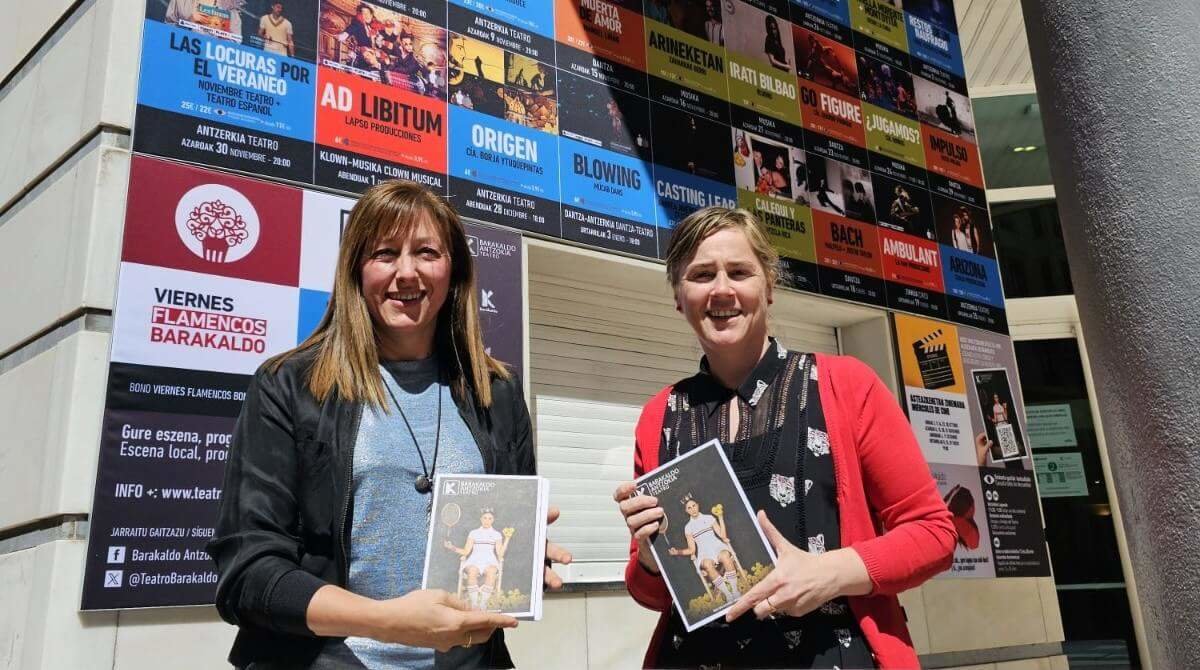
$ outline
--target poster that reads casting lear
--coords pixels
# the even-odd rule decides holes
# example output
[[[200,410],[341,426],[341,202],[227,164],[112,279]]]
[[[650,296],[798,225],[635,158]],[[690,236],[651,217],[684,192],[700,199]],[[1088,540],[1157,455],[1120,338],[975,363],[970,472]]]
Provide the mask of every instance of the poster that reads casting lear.
[[[229,460],[233,431],[252,375],[267,358],[296,346],[316,328],[328,302],[339,244],[355,200],[136,155],[132,161],[112,338],[112,346],[82,598],[84,610],[211,604],[218,575],[204,548],[214,534],[225,464]],[[521,268],[523,262],[519,234],[470,224],[467,237],[479,280],[479,307],[486,347],[516,370],[523,368]]]
[[[897,313],[894,317],[896,343],[904,385],[904,404],[917,439],[953,518],[958,538],[953,565],[946,577],[1024,577],[1050,574],[1038,498],[1024,421],[1024,411],[1011,339],[982,330]]]
[[[135,151],[301,182],[312,180],[313,125],[317,0],[294,0],[285,4],[256,0],[234,3],[211,0],[148,0],[143,30],[140,74],[133,146]]]

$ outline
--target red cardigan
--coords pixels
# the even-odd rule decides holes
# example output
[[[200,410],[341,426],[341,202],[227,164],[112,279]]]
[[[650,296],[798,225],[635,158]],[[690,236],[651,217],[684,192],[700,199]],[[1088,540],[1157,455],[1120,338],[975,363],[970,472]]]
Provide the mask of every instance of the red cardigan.
[[[873,585],[872,595],[847,598],[880,668],[915,668],[919,665],[896,594],[919,585],[950,566],[956,539],[952,518],[937,489],[909,423],[891,392],[867,365],[850,357],[817,354],[818,385],[833,457],[840,522],[841,546],[855,549],[866,566]],[[653,662],[672,601],[661,577],[640,567],[637,542],[632,542],[625,577],[630,595],[643,606],[663,613],[644,662],[647,668]],[[635,477],[659,466],[659,438],[670,386],[659,392],[644,406],[636,428]]]

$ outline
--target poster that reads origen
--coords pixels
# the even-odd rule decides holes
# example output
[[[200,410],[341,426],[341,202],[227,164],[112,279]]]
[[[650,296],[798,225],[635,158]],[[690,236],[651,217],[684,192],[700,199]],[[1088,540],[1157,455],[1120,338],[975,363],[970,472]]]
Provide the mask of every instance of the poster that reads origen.
[[[813,222],[805,188],[807,171],[804,154],[798,149],[740,129],[732,129],[734,178],[739,206],[753,212],[764,224],[771,242],[780,254],[783,273],[781,280],[784,284],[802,290],[818,292],[819,283]]]
[[[616,89],[646,97],[648,93],[646,74],[646,48],[642,0],[555,0],[555,30],[557,67],[562,71],[590,78]]]
[[[560,71],[559,80],[561,138],[559,148],[562,197],[562,236],[568,239],[650,257],[657,257],[655,188],[651,174],[650,119],[648,101],[586,78]]]
[[[670,232],[677,223],[694,211],[711,206],[737,207],[733,173],[736,157],[732,158],[727,145],[722,142],[712,142],[710,138],[724,136],[731,131],[728,126],[658,103],[650,103],[652,136],[656,139],[652,144],[658,231],[658,256],[664,258],[670,239]],[[749,145],[747,141],[744,160],[748,159]]]
[[[133,143],[135,151],[306,183],[312,180],[313,126],[317,0],[297,0],[283,5],[257,0],[234,4],[209,0],[174,2],[147,0],[142,40],[141,67]]]
[[[355,200],[142,156],[132,159],[112,336],[112,345],[82,600],[83,610],[211,604],[218,576],[204,546],[212,538],[233,429],[252,375],[267,358],[293,348],[318,326],[328,303],[338,248]],[[487,349],[516,370],[523,369],[522,253],[519,234],[468,224],[468,244],[477,269],[481,324]]]
[[[554,236],[561,236],[559,217],[559,105],[556,72],[544,63],[467,36],[450,33],[451,53],[465,64],[461,72],[451,78],[449,97],[449,181],[451,200],[464,216]]]
[[[722,33],[721,8],[717,3],[686,2],[670,3],[665,0],[648,0],[645,4],[645,33],[648,83],[650,99],[722,123],[729,123],[727,62]]]
[[[444,23],[444,5],[433,1],[424,6],[397,0],[375,0],[369,3],[348,3],[322,1],[318,55],[315,184],[358,193],[383,180],[398,179],[418,182],[441,194],[446,191],[448,41]]]

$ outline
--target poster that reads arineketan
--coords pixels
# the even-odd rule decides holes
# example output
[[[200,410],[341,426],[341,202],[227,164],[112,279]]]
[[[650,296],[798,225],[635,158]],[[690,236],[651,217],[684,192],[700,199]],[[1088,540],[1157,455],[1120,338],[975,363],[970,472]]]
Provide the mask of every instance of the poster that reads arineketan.
[[[722,123],[729,123],[729,91],[726,77],[728,66],[722,27],[720,3],[681,2],[672,4],[664,1],[654,0],[645,4],[645,31],[648,84],[650,99]]]
[[[301,182],[312,180],[313,124],[317,0],[296,0],[282,5],[258,0],[239,3],[207,1],[181,2],[147,0],[142,40],[141,67],[133,141],[135,151]]]
[[[444,4],[433,1],[419,4],[397,0],[374,0],[368,4],[325,1],[321,3],[316,106],[315,184],[350,192],[360,192],[383,180],[398,179],[418,182],[441,194],[446,190],[448,120],[446,106],[449,70]]]

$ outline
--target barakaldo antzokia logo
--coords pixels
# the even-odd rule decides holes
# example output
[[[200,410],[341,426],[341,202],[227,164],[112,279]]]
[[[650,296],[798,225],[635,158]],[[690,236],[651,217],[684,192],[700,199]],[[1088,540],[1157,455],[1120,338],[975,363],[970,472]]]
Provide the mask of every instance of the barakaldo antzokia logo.
[[[260,232],[260,223],[256,210],[247,198],[235,189],[220,184],[205,184],[193,188],[183,195],[177,205],[175,213],[176,228],[181,240],[193,254],[209,262],[222,264],[236,262],[250,254],[258,243]]]

